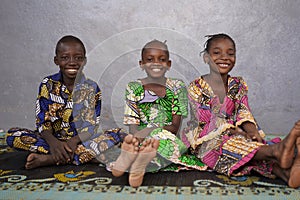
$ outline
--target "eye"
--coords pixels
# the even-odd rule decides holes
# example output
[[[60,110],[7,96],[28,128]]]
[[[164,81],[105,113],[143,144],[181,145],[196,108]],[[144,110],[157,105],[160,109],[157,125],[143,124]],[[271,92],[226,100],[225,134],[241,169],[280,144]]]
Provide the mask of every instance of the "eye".
[[[229,53],[226,53],[230,56],[235,56],[235,50],[233,49],[229,49],[231,50],[227,51]]]
[[[166,62],[166,58],[160,58],[159,61],[162,62]]]
[[[228,52],[227,55],[232,57],[235,56],[235,52]]]
[[[212,53],[215,55],[219,55],[220,53],[220,51],[213,51]]]
[[[148,62],[152,62],[153,60],[153,58],[147,58],[146,61]]]
[[[66,61],[70,59],[69,58],[68,56],[60,56],[60,58],[62,61]]]
[[[77,61],[82,61],[86,58],[83,56],[76,56],[73,58]]]

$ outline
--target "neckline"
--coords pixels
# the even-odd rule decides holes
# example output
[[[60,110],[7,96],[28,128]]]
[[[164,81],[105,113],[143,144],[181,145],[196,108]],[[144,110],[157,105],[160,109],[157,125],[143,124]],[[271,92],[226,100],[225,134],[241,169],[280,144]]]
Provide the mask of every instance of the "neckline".
[[[145,89],[144,85],[142,81],[142,79],[137,79],[137,80],[141,85],[144,91],[148,91],[149,94],[153,96],[157,96],[159,98],[165,98],[167,94],[167,91],[169,83],[169,79],[170,78],[166,77],[166,81],[164,86],[166,91],[165,92],[164,96],[160,96],[155,92],[154,91],[149,89]]]
[[[228,99],[229,88],[230,90],[229,85],[232,79],[230,75],[228,75],[227,84],[227,91],[225,91],[226,93],[223,99],[222,104],[219,97],[219,96],[216,95],[213,90],[210,84],[208,84],[208,82],[204,80],[204,78],[202,75],[200,80],[204,83],[205,83],[204,89],[205,88],[206,88],[208,93],[209,94],[204,94],[207,96],[211,96],[217,99],[219,104],[222,106],[224,103],[226,99],[227,97]]]

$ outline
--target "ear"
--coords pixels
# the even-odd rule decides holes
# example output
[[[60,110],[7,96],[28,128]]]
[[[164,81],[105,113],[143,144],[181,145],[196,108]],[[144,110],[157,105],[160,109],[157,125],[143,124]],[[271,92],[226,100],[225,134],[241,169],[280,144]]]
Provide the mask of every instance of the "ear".
[[[209,64],[210,60],[210,58],[209,54],[205,51],[203,55],[203,60],[205,64]]]
[[[170,59],[167,63],[168,69],[169,70],[170,70],[172,62]]]
[[[142,60],[140,60],[139,63],[141,69],[144,69]]]
[[[58,60],[57,56],[54,56],[54,61],[55,65],[60,65],[58,64]]]

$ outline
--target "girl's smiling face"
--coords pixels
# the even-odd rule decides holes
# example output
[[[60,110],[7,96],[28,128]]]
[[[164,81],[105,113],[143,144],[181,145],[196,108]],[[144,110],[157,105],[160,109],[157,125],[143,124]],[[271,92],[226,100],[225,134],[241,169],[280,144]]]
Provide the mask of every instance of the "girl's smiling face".
[[[144,50],[140,64],[141,68],[145,70],[148,76],[148,77],[155,78],[160,78],[164,77],[166,72],[170,69],[171,65],[168,54],[165,49],[158,45],[154,45],[150,47],[148,47]]]
[[[211,71],[214,72],[220,73],[221,75],[223,74],[227,74],[231,71],[235,64],[236,58],[236,50],[234,45],[232,41],[226,38],[219,38],[213,41],[212,42],[210,47],[208,50],[208,55],[204,55],[204,56],[208,56],[207,61],[209,63]]]

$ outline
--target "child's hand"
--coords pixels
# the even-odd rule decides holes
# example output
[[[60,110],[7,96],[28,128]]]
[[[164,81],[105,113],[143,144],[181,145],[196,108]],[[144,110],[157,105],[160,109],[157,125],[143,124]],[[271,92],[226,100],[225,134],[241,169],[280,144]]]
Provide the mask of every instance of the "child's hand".
[[[61,164],[65,164],[71,161],[72,157],[69,155],[72,154],[72,150],[66,142],[61,141],[57,140],[55,143],[49,144],[50,146],[50,151],[52,156],[54,160],[57,165]]]
[[[69,154],[72,160],[74,156],[74,152],[76,151],[78,144],[79,143],[75,140],[74,136],[73,138],[70,139],[66,141],[68,142],[66,142],[68,146],[71,150],[71,152],[69,152]]]
[[[241,125],[243,129],[247,134],[248,138],[249,138],[254,141],[261,142],[263,141],[262,137],[260,135],[256,126],[251,122],[245,122]]]
[[[236,128],[231,128],[227,130],[233,135],[243,135],[245,138],[250,139],[245,131],[244,131],[240,128],[238,127],[234,127]]]
[[[258,131],[258,130],[254,131],[248,131],[247,134],[250,139],[254,141],[260,142],[260,144],[263,140]]]
[[[250,131],[246,132],[240,128],[238,127],[234,128],[230,128],[229,130],[232,135],[242,135],[247,139],[249,139],[253,141],[262,142],[263,139],[262,138],[258,132],[257,130]]]

